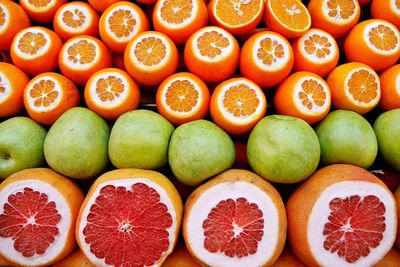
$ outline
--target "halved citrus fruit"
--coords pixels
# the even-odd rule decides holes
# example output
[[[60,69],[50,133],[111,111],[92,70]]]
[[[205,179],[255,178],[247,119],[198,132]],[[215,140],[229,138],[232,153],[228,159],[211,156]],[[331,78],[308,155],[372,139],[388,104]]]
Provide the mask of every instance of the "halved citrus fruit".
[[[57,62],[58,55],[62,46],[62,42],[59,36],[54,32],[46,28],[37,26],[35,27],[29,27],[19,32],[18,33],[13,40],[10,50],[11,57],[14,64],[29,75],[36,75],[42,73],[56,70],[58,66],[58,60]]]
[[[187,41],[184,50],[184,60],[187,67],[191,72],[199,77],[206,82],[219,82],[225,80],[233,74],[237,68],[239,60],[240,49],[237,41],[234,36],[227,31],[217,26],[207,26],[195,32]]]
[[[210,113],[214,122],[228,133],[238,135],[248,133],[266,113],[267,103],[266,97],[261,89],[257,84],[246,78],[241,77],[239,78],[232,78],[223,82],[217,86],[212,94],[210,102]]]
[[[124,113],[131,110],[136,109],[140,102],[140,91],[138,86],[134,80],[130,77],[128,73],[122,70],[114,68],[106,68],[94,73],[87,82],[84,93],[85,101],[89,108],[105,119],[114,120]]]
[[[29,81],[29,77],[21,70],[17,67],[11,64],[7,63],[0,62],[0,117],[10,117],[15,115],[23,109],[23,92],[26,85]]]
[[[386,21],[377,19],[370,19],[362,22],[358,24],[351,30],[346,39],[344,44],[344,48],[347,59],[350,61],[360,62],[366,64],[378,72],[383,70],[395,64],[400,57],[400,32],[394,25]]]
[[[210,17],[212,24],[220,26],[228,31],[233,34],[242,34],[250,31],[256,27],[260,23],[264,11],[265,1],[263,0],[233,0],[235,1],[227,0],[211,0],[208,5],[208,9]]]
[[[193,33],[207,25],[208,19],[208,15],[207,8],[203,0],[159,0],[155,5],[153,13],[153,23],[155,30],[163,33],[170,37],[176,44],[184,44]]]
[[[324,118],[329,112],[331,105],[331,91],[327,83],[319,76],[313,73],[304,71],[294,73],[281,83],[276,92],[274,98],[274,104],[278,114],[288,115],[300,118],[311,124],[318,122]]]
[[[58,9],[54,17],[53,23],[54,31],[61,37],[64,42],[71,38],[78,35],[84,35],[97,36],[99,33],[99,16],[94,8],[85,2],[76,1],[65,4]]]
[[[307,9],[301,1],[295,0],[265,0],[264,20],[267,26],[270,30],[275,31],[280,34],[288,38],[294,38],[300,36],[306,32],[311,26],[311,18],[309,13]]]
[[[400,64],[398,64],[393,66],[382,72],[380,76],[381,90],[381,97],[379,105],[384,111],[388,110],[400,108]]]
[[[286,247],[281,254],[276,262],[271,266],[274,267],[307,267],[304,263],[300,261],[290,248]]]
[[[120,169],[105,173],[96,180],[90,189],[79,213],[76,230],[76,238],[83,253],[95,266],[160,266],[172,251],[177,241],[183,210],[182,202],[176,189],[168,179],[160,173],[152,171],[135,169]]]
[[[67,0],[20,0],[19,2],[20,4],[25,10],[31,19],[37,22],[42,23],[51,23],[58,8],[64,4],[67,3]]]
[[[397,0],[373,0],[371,6],[371,16],[372,18],[385,20],[392,23],[399,29],[400,29],[400,2]]]
[[[256,34],[249,38],[244,44],[241,50],[240,57],[240,70],[242,75],[256,83],[263,88],[267,88],[275,86],[284,80],[290,73],[292,69],[294,60],[292,48],[286,38],[279,34],[271,31],[263,31]]]
[[[19,266],[47,266],[60,260],[72,251],[76,245],[75,234],[75,222],[84,197],[78,186],[71,181],[50,169],[40,168],[36,169],[26,169],[13,174],[1,183],[0,188],[0,254],[9,261]]]
[[[180,72],[182,73],[177,73],[170,76],[162,82],[157,91],[156,97],[156,101],[158,112],[174,124],[178,125],[195,120],[202,119],[207,115],[209,106],[210,94],[207,85],[199,78],[193,74],[186,72]]]
[[[135,4],[127,1],[121,1],[123,2],[118,2],[108,7],[101,16],[99,24],[100,34],[101,38],[108,47],[115,52],[120,53],[124,53],[126,47],[130,40],[139,33],[149,30],[149,23],[145,14],[141,8]]]
[[[154,31],[147,31],[138,34],[131,40],[126,48],[124,56],[125,67],[135,80],[144,85],[158,85],[166,78],[174,73],[177,69],[179,57],[177,48],[173,42],[169,37],[162,33]]]
[[[0,50],[9,50],[13,39],[18,32],[30,26],[30,21],[28,16],[22,7],[12,1],[6,1],[4,0],[0,2]]]
[[[354,111],[360,114],[364,114],[368,112],[378,105],[381,97],[381,89],[379,76],[377,74],[372,68],[364,64],[356,62],[351,62],[339,66],[334,69],[327,78],[327,82],[331,90],[332,96],[332,105],[339,109],[345,109]]]
[[[124,0],[88,0],[88,3],[99,12],[102,13],[110,6],[113,4]]]
[[[80,99],[80,95],[78,90],[72,81],[60,74],[50,72],[48,73],[43,73],[33,78],[26,86],[24,92],[24,105],[30,117],[34,120],[45,125],[51,125],[66,111],[74,106],[78,106]]]
[[[355,0],[314,0],[310,1],[307,7],[309,12],[312,19],[312,27],[324,30],[329,33],[335,38],[338,38],[344,36],[356,25],[359,20],[360,16],[360,8],[359,1]]]
[[[77,248],[67,256],[60,261],[55,264],[52,265],[52,267],[97,267],[91,263],[82,252],[79,248]]]
[[[113,66],[112,65],[112,59],[109,49],[99,39],[86,35],[80,35],[70,39],[63,45],[58,58],[60,69],[63,75],[70,79],[79,85],[85,85],[91,75],[101,69]]]
[[[398,222],[398,226],[400,225],[400,193],[400,187],[399,187],[394,194],[395,199],[397,206],[397,210],[398,218],[397,216]],[[400,227],[398,227],[397,234],[396,243],[397,246],[400,250]]]
[[[163,264],[162,267],[201,267],[201,265],[197,262],[196,262],[188,251],[183,241],[178,241],[178,242],[172,254],[168,256],[168,257]]]
[[[252,172],[244,170],[233,169],[224,172],[196,189],[190,196],[186,202],[183,223],[183,236],[189,252],[205,266],[271,266],[278,258],[283,249],[286,237],[286,217],[284,204],[279,194],[273,186],[263,179]]]
[[[292,45],[294,56],[294,71],[310,71],[322,77],[326,77],[337,65],[339,60],[339,49],[335,40],[329,33],[319,29],[312,28],[303,35],[293,41]]]
[[[290,198],[286,205],[288,220],[288,239],[292,248],[297,256],[306,264],[310,266],[371,266],[380,261],[392,247],[395,241],[397,225],[396,204],[391,192],[378,178],[362,168],[350,165],[339,164],[326,167],[318,171],[297,188]]]

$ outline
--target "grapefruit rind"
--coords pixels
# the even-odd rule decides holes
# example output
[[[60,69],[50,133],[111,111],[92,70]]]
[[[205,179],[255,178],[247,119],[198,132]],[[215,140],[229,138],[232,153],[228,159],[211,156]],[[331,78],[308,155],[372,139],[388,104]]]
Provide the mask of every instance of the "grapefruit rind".
[[[1,92],[0,93],[0,104],[1,104],[7,100],[10,96],[12,93],[11,84],[6,74],[1,71],[0,72],[0,87],[5,91]]]
[[[317,29],[310,29],[309,31],[300,37],[299,41],[299,45],[301,53],[304,57],[318,65],[321,65],[328,62],[332,61],[339,52],[335,39],[329,34],[321,30]],[[328,49],[330,50],[330,54],[326,56],[323,58],[318,58],[315,53],[314,53],[310,55],[305,49],[306,45],[305,46],[305,41],[313,35],[317,35],[320,37],[324,37],[328,39],[328,41],[331,45]],[[316,47],[319,48],[321,47]]]
[[[325,18],[329,21],[335,24],[339,25],[343,25],[348,24],[354,20],[359,12],[360,7],[358,3],[355,3],[355,8],[353,14],[347,18],[341,18],[343,17],[337,18],[337,16],[334,18],[332,18],[329,14],[329,13],[331,10],[328,6],[328,2],[330,1],[323,1],[322,7],[322,11]],[[357,2],[357,0],[352,0],[355,2]]]
[[[0,4],[0,11],[2,11],[4,15],[4,22],[1,26],[0,24],[0,34],[1,34],[9,27],[10,21],[10,15],[8,10],[1,2]]]
[[[392,24],[383,20],[373,20],[371,21],[365,25],[363,32],[363,40],[370,49],[376,53],[382,55],[391,55],[398,54],[400,51],[400,34],[398,29]],[[387,27],[394,33],[395,37],[397,40],[397,44],[392,49],[386,50],[379,49],[370,41],[369,34],[372,29],[376,28],[381,25]]]
[[[54,78],[50,76],[41,76],[41,78],[32,80],[26,87],[24,91],[25,96],[26,94],[26,99],[28,99],[28,103],[30,108],[36,112],[48,112],[59,106],[60,103],[64,96],[64,93],[57,79]],[[54,83],[54,87],[52,91],[56,91],[58,94],[55,100],[48,106],[47,107],[43,106],[37,107],[34,103],[36,99],[31,97],[30,94],[31,90],[34,90],[34,86],[41,82],[42,81],[50,81]]]
[[[199,6],[197,1],[193,0],[191,2],[191,8],[192,6],[191,12],[191,16],[187,18],[182,22],[175,24],[176,23],[171,23],[162,18],[161,9],[164,7],[165,3],[169,0],[159,0],[156,5],[154,10],[155,16],[159,19],[159,23],[160,23],[165,26],[164,27],[172,29],[181,29],[185,28],[195,21],[196,17],[196,13],[197,15],[199,11]]]
[[[86,36],[80,36],[82,37],[77,37],[70,41],[66,42],[61,50],[60,55],[60,61],[62,62],[70,68],[74,70],[87,70],[97,65],[100,60],[102,59],[100,55],[100,51],[101,51],[100,47],[97,42],[96,42],[91,39],[84,37]],[[75,63],[70,60],[68,51],[70,47],[79,43],[81,41],[85,41],[92,45],[94,45],[95,49],[95,54],[94,58],[91,62],[87,63]]]
[[[93,17],[87,7],[78,3],[72,3],[74,2],[70,3],[70,4],[60,8],[58,12],[60,12],[60,15],[56,17],[57,22],[55,22],[59,25],[62,25],[61,29],[62,28],[67,29],[68,32],[77,34],[82,32],[88,29],[93,22]],[[78,27],[71,27],[67,24],[65,23],[63,19],[64,17],[64,13],[69,11],[69,12],[73,13],[75,18],[75,10],[76,10],[82,13],[85,18],[82,24]]]
[[[52,44],[52,40],[49,34],[45,31],[40,28],[42,27],[31,27],[26,29],[19,32],[18,33],[15,37],[13,41],[13,49],[16,54],[20,57],[28,60],[43,56],[50,48]],[[46,42],[36,53],[32,54],[26,53],[20,50],[18,46],[20,43],[22,37],[28,33],[39,34],[43,35]]]

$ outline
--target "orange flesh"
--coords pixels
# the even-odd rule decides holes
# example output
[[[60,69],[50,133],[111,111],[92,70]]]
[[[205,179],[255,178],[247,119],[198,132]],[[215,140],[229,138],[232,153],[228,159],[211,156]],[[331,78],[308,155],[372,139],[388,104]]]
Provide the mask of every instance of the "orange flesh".
[[[194,85],[187,80],[177,80],[173,82],[168,88],[166,94],[166,102],[169,107],[174,111],[181,112],[190,112],[194,108],[197,103],[199,98],[199,92],[195,89]]]
[[[129,10],[120,9],[113,12],[108,21],[108,22],[110,26],[110,30],[119,38],[128,37],[133,30],[137,22],[133,17],[133,16],[130,10]]]
[[[95,58],[96,54],[96,49],[95,45],[86,40],[81,40],[69,47],[67,51],[68,55],[68,60],[69,60],[74,63],[85,64],[87,64],[93,62]]]
[[[0,93],[5,93],[6,89],[4,85],[2,83],[2,78],[0,75]]]
[[[216,11],[216,16],[224,23],[231,25],[242,25],[250,22],[254,20],[254,19],[260,11],[261,6],[260,5],[260,1],[256,0],[218,0],[215,7]]]
[[[119,97],[124,91],[124,85],[122,80],[121,79],[114,76],[110,76],[108,77],[99,79],[96,84],[96,92],[99,98],[102,102],[113,101],[114,99]]]
[[[378,83],[375,76],[366,70],[360,70],[354,73],[353,73],[351,77],[348,82],[349,91],[353,98],[358,101],[364,103],[368,103],[377,98]]]
[[[59,95],[59,94],[55,89],[55,84],[53,81],[47,80],[42,80],[37,83],[35,83],[29,93],[30,97],[34,99],[34,106],[37,107],[47,107],[51,105],[56,100]]]
[[[42,48],[46,45],[47,41],[42,33],[38,33],[26,32],[21,38],[18,45],[19,50],[27,54],[33,55],[35,54]]]
[[[192,16],[192,12],[193,8],[192,0],[166,0],[160,11],[162,19],[172,24],[179,24],[190,18]]]
[[[29,0],[28,2],[32,5],[36,7],[36,8],[40,8],[48,6],[51,1],[52,0]]]
[[[326,93],[324,90],[323,86],[316,81],[311,79],[307,80],[305,80],[301,85],[302,90],[298,95],[301,100],[303,105],[309,110],[313,109],[314,105],[321,107],[323,106],[326,100]]]
[[[306,14],[306,10],[304,6],[297,0],[270,0],[270,4],[274,14],[282,23],[292,29],[297,30],[302,30],[306,28],[309,24],[308,16]]]
[[[345,19],[343,20],[350,18],[355,12],[356,7],[353,1],[351,0],[328,0],[327,5],[330,10],[328,13],[328,15],[336,20],[340,20]]]
[[[394,2],[396,3],[395,4],[398,9],[400,9],[400,1],[398,0]]]
[[[278,60],[276,59],[278,58],[282,58],[284,55],[284,48],[282,44],[280,44],[275,40],[273,40],[269,38],[264,38],[260,43],[260,47],[257,52],[257,57],[262,60],[263,63],[267,65],[271,65]]]
[[[166,52],[166,47],[162,40],[158,38],[154,37],[146,37],[148,38],[143,38],[136,46],[134,52],[137,59],[139,61],[143,64],[147,66],[151,66],[159,64],[166,56],[167,50]]]
[[[5,12],[1,6],[0,7],[0,26],[3,26],[5,23],[5,16],[6,16]]]
[[[75,10],[72,12],[68,10],[63,13],[63,17],[62,19],[65,24],[72,28],[77,28],[82,26],[85,21],[86,17],[85,16],[82,12],[77,9],[73,9]]]
[[[379,25],[379,26],[372,28],[368,35],[369,35],[369,39],[371,43],[372,43],[374,47],[380,50],[384,50],[386,51],[394,49],[398,44],[398,40],[393,30],[391,29],[387,26],[383,25]]]
[[[198,38],[197,43],[197,47],[200,52],[202,56],[204,56],[208,57],[212,59],[221,54],[222,53],[222,49],[228,47],[229,45],[229,39],[225,37],[220,33],[216,31],[209,31],[211,32],[206,32],[204,33]]]
[[[314,54],[319,58],[324,58],[331,54],[330,48],[332,45],[327,37],[318,35],[319,34],[313,34],[313,35],[307,38],[304,42],[305,47],[304,48],[306,52],[310,55]]]
[[[248,86],[244,84],[240,84],[235,86],[230,87],[225,93],[223,97],[223,105],[225,109],[235,117],[247,117],[253,114],[256,110],[260,102],[256,95],[255,91]]]

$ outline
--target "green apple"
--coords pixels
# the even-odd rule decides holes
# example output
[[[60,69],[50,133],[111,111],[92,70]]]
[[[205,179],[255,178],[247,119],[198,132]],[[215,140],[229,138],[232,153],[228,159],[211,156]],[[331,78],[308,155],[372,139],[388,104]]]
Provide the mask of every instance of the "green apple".
[[[326,164],[330,164],[343,163],[355,165],[364,168],[370,167],[373,163],[377,155],[378,147],[376,137],[372,127],[364,117],[352,111],[346,110],[337,110],[330,113],[320,122],[316,128],[316,132],[320,141],[321,149],[321,163]]]
[[[320,155],[320,148],[317,136],[311,126],[301,119],[293,117],[281,115],[272,115],[264,118],[254,127],[249,137],[247,147],[247,155],[249,163],[253,170],[265,179],[272,182],[283,183],[297,183],[309,177],[316,169],[319,163]]]
[[[234,144],[228,134],[223,131],[220,127],[209,121],[203,120],[197,120],[181,125],[176,129],[171,138],[168,154],[169,164],[175,176],[184,184],[192,186],[197,185],[204,180],[213,176],[229,168],[233,165],[235,158],[235,149]]]
[[[18,171],[29,168],[41,167],[44,163],[43,145],[47,131],[40,125],[31,119],[26,117],[15,117],[0,123],[0,178],[3,179]]]
[[[374,124],[374,128],[377,139],[378,140],[379,152],[382,157],[387,164],[391,167],[400,172],[400,109],[395,109],[383,113],[377,118]]]
[[[111,131],[109,143],[109,153],[110,159],[113,165],[118,168],[130,168],[153,169],[157,169],[165,165],[168,159],[167,154],[170,137],[174,130],[174,126],[166,119],[159,114],[148,110],[135,110],[121,115],[117,120]]]
[[[108,125],[102,118],[92,111],[86,108],[78,107],[70,109],[60,116],[50,129],[44,143],[44,152],[46,160],[50,167],[62,174],[69,177],[79,179],[89,179],[99,174],[108,164],[108,156],[107,149],[110,130]]]

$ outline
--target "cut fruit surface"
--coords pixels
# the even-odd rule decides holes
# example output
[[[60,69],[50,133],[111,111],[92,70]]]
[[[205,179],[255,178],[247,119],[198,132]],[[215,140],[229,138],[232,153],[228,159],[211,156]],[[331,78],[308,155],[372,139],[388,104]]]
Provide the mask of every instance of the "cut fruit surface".
[[[58,8],[67,2],[67,0],[20,0],[19,2],[31,19],[37,22],[45,24],[46,23],[51,23]]]

